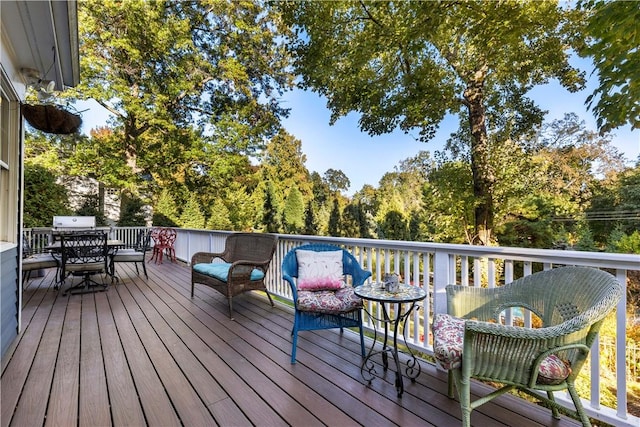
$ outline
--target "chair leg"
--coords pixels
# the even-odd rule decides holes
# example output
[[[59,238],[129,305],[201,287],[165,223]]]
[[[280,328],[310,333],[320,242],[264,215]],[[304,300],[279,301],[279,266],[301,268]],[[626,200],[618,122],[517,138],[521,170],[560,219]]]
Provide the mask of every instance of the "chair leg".
[[[453,371],[449,369],[448,374],[448,388],[447,393],[449,398],[451,399],[455,398],[454,393],[454,382]]]
[[[22,283],[23,285],[29,281],[31,273],[31,270],[27,270],[25,274],[23,271],[23,278]]]
[[[470,380],[467,378],[463,380],[461,370],[452,370],[454,381],[457,388],[460,402],[462,419],[462,427],[470,427],[470,420],[472,408],[471,408],[470,385]]]
[[[560,419],[559,411],[558,410],[554,405],[549,405],[551,406],[552,414],[555,419]],[[554,395],[552,391],[547,391],[547,397],[551,402],[555,402],[555,399]]]
[[[292,333],[293,338],[292,341],[292,347],[291,364],[295,364],[296,362],[296,355],[297,341],[298,333],[297,320],[295,324],[294,322],[294,325]]]
[[[194,296],[194,283],[192,280],[191,285],[191,298],[195,297]]]
[[[147,278],[148,280],[148,276],[146,268],[146,264],[143,260],[142,265],[146,280]]]
[[[267,291],[265,287],[265,292],[268,297],[270,303],[272,307],[274,307],[274,303],[270,294],[268,290]]]
[[[569,392],[571,396],[575,406],[577,414],[580,418],[583,427],[591,427],[591,424],[589,418],[586,414],[582,405],[581,400],[576,390],[573,382],[567,384]]]
[[[233,313],[232,302],[232,298],[230,295],[228,298],[229,312],[229,316],[230,320],[234,320]]]

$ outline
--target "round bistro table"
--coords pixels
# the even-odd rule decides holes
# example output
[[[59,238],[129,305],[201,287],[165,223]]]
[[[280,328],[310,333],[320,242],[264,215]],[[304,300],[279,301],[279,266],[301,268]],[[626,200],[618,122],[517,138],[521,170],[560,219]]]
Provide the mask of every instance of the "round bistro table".
[[[395,383],[398,397],[402,397],[404,389],[401,366],[398,354],[398,335],[399,325],[403,323],[403,330],[405,329],[409,316],[416,307],[416,303],[426,298],[426,291],[419,287],[401,284],[396,292],[386,291],[384,285],[380,283],[372,283],[359,286],[354,289],[356,295],[367,300],[378,302],[382,312],[382,317],[368,311],[365,306],[365,311],[373,322],[376,321],[384,323],[384,338],[381,350],[375,351],[375,346],[377,339],[377,329],[374,329],[374,341],[361,366],[361,376],[370,384],[374,377],[375,371],[375,364],[370,358],[377,354],[381,354],[384,371],[388,369],[388,354],[392,356],[396,366],[396,379]],[[421,371],[421,367],[410,348],[406,346],[410,357],[406,364],[405,374],[413,383]],[[393,344],[389,343],[389,325],[393,326]],[[386,306],[390,304],[397,304],[392,317],[391,310]],[[410,308],[403,310],[408,303]],[[402,340],[406,342],[402,334]]]

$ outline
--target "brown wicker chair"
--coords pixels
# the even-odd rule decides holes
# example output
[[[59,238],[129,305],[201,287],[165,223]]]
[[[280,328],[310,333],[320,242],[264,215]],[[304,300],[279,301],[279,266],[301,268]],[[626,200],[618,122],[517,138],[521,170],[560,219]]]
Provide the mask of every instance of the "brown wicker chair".
[[[236,233],[228,236],[225,243],[225,250],[221,253],[198,252],[193,255],[191,261],[192,272],[191,291],[191,297],[194,298],[194,288],[196,283],[203,284],[218,291],[227,297],[229,308],[229,317],[233,320],[232,298],[239,294],[254,290],[261,290],[265,291],[273,307],[273,302],[264,282],[265,275],[269,266],[277,245],[277,236],[264,233]]]

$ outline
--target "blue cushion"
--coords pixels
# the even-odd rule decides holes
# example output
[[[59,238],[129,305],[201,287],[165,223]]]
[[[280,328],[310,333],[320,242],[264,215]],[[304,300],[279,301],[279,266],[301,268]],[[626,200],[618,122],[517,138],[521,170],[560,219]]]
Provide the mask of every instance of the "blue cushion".
[[[228,277],[228,273],[232,263],[200,263],[194,265],[193,268],[196,272],[210,276],[222,281],[226,282]],[[264,278],[265,274],[261,270],[257,269],[253,269],[251,273],[250,280],[260,280]]]

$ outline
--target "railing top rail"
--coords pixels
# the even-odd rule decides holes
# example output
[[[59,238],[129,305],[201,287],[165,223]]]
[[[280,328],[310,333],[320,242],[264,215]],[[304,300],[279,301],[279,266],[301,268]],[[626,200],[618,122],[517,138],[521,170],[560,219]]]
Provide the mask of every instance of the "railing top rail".
[[[596,267],[617,268],[632,270],[640,270],[640,255],[632,254],[562,250],[491,246],[476,246],[460,244],[448,244],[428,242],[410,242],[390,240],[364,239],[318,236],[280,235],[280,239],[305,242],[319,242],[386,249],[403,250],[425,252],[434,252],[439,251],[480,258],[507,258],[512,260],[551,263],[564,263],[574,265],[587,265]]]

